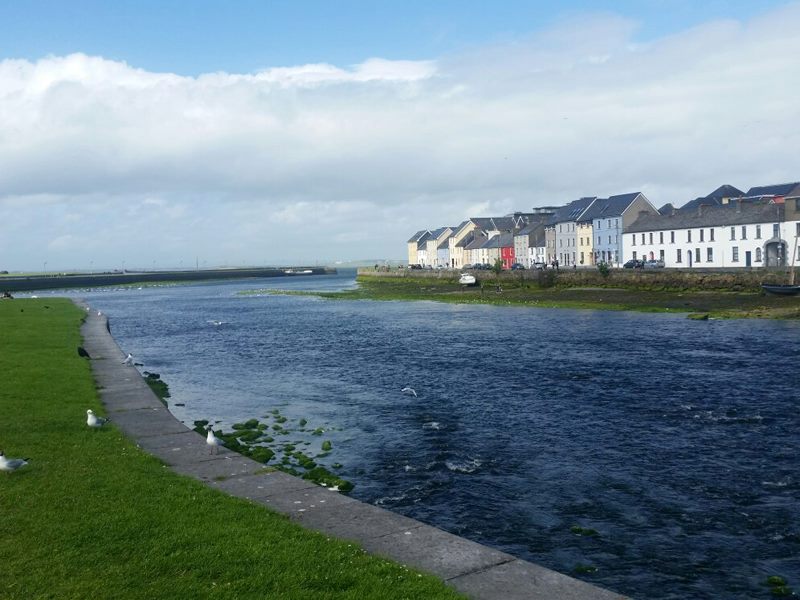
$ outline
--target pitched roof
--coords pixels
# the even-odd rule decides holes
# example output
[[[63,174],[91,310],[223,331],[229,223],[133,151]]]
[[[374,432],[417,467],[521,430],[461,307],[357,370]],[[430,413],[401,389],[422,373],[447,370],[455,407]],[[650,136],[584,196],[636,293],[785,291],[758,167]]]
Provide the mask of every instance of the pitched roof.
[[[744,195],[748,197],[761,196],[783,196],[800,194],[800,182],[795,182],[791,183],[788,183],[764,186],[753,187]]]
[[[417,232],[408,240],[408,243],[418,242],[423,235],[430,232],[427,230],[421,230]]]
[[[467,250],[472,250],[484,247],[484,245],[488,242],[488,238],[484,234],[476,233],[472,239],[465,248]]]
[[[504,232],[489,239],[483,247],[488,248],[496,248],[511,247],[514,245],[513,240],[513,234],[509,232]]]
[[[640,214],[639,218],[626,229],[625,233],[666,230],[741,225],[755,223],[773,223],[782,221],[784,217],[784,205],[765,202],[733,202],[724,205],[712,206],[705,206],[700,210],[692,212],[680,211],[666,215]]]
[[[431,239],[431,232],[429,231],[425,231],[423,235],[419,239],[417,242],[418,251],[420,249],[425,249],[427,244],[427,240]]]
[[[583,197],[559,208],[548,221],[548,225],[552,226],[558,223],[576,221],[581,215],[596,199],[596,197]]]
[[[511,231],[517,227],[517,220],[513,217],[490,217],[486,218],[471,218],[470,220],[475,224],[477,228],[488,231]]]
[[[611,196],[607,199],[597,198],[585,212],[580,216],[579,221],[582,222],[591,221],[595,219],[614,217],[619,217],[642,192],[629,193]]]
[[[526,238],[525,243],[530,247],[536,247],[545,245],[545,223],[531,223],[514,235],[515,238],[520,237]]]
[[[658,212],[663,215],[671,214],[675,209],[675,208],[672,203],[667,203],[660,208],[659,207]]]
[[[686,203],[678,210],[682,212],[693,212],[701,205],[718,206],[723,204],[723,199],[736,198],[742,197],[745,194],[739,189],[727,184],[724,184],[713,191],[709,194],[703,197],[699,197]]]

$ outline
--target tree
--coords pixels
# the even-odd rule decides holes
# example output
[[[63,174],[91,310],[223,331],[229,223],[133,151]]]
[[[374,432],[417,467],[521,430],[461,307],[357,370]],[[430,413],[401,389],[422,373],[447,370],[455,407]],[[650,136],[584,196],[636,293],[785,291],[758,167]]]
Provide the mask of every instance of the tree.
[[[497,275],[498,275],[502,272],[503,268],[503,262],[501,258],[497,258],[494,263],[492,267],[492,271]]]

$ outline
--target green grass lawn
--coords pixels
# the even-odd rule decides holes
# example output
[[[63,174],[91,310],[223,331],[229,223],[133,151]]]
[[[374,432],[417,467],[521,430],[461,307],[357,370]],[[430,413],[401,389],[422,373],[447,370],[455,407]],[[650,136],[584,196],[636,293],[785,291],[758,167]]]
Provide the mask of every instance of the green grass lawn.
[[[264,508],[205,487],[202,483],[174,474],[158,460],[140,451],[113,427],[91,431],[85,424],[86,408],[104,415],[87,362],[77,355],[83,312],[66,299],[0,300],[0,371],[4,375],[0,395],[0,446],[9,457],[31,457],[31,464],[14,473],[0,473],[0,598],[18,599],[47,598],[262,598],[279,599],[460,598],[437,579],[369,555],[355,545],[306,530]]]

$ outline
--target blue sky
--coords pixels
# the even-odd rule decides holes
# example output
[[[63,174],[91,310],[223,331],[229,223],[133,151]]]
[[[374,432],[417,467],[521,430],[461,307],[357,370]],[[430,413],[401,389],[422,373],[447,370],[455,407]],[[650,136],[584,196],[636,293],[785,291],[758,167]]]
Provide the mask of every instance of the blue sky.
[[[468,217],[501,215],[538,206],[564,204],[578,197],[642,191],[656,205],[680,205],[725,183],[741,188],[800,180],[794,148],[800,136],[800,55],[797,51],[800,11],[799,2],[651,0],[612,2],[503,2],[45,2],[0,1],[0,270],[87,268],[164,267],[199,263],[208,265],[295,264],[362,259],[403,259],[407,240],[416,230],[456,224]]]
[[[637,22],[636,40],[645,41],[717,19],[747,19],[781,3],[774,0],[648,0],[532,2],[519,0],[498,2],[468,0],[408,1],[276,1],[252,0],[231,2],[199,0],[30,1],[4,0],[0,4],[0,23],[4,23],[0,51],[2,57],[37,59],[49,54],[63,55],[80,52],[126,62],[139,68],[189,75],[218,71],[246,73],[270,67],[322,62],[345,66],[373,57],[397,60],[422,60],[459,52],[471,47],[523,38],[561,22],[589,14],[615,14]]]

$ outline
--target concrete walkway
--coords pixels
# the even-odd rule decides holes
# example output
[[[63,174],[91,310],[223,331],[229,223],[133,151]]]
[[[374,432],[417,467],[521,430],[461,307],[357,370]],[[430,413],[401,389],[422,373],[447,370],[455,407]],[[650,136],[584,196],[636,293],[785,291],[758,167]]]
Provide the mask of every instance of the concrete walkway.
[[[113,423],[144,450],[161,459],[177,473],[195,478],[209,486],[268,507],[307,527],[336,537],[355,541],[368,551],[436,575],[467,596],[479,600],[620,600],[624,597],[408,518],[329,490],[310,482],[278,471],[265,473],[263,464],[224,449],[217,455],[210,455],[204,437],[189,429],[172,415],[150,389],[135,367],[121,365],[124,355],[109,333],[106,317],[91,309],[82,328],[84,348],[88,351],[101,398]]]

